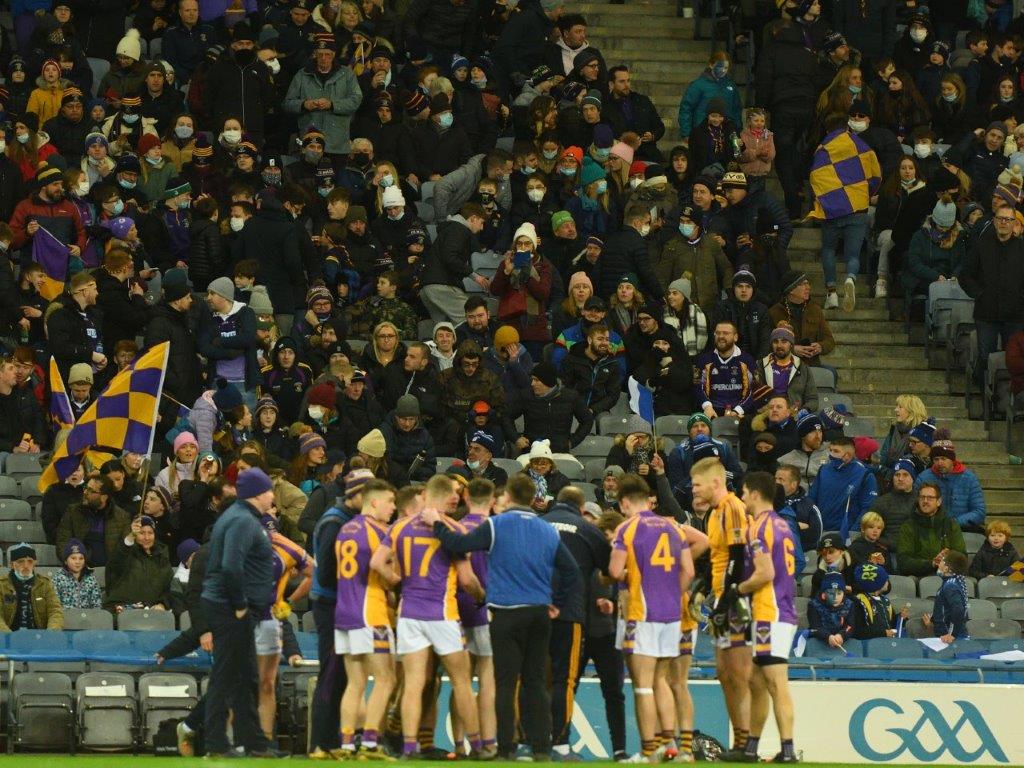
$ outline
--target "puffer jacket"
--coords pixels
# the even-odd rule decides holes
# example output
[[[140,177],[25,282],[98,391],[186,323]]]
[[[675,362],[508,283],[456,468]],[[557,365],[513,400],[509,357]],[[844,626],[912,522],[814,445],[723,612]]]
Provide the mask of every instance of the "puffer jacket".
[[[959,224],[955,224],[957,234],[942,239],[949,244],[949,248],[943,246],[933,238],[930,216],[911,239],[907,259],[907,267],[902,274],[901,278],[904,288],[911,293],[927,293],[929,285],[939,279],[940,275],[948,279],[958,277],[962,271],[967,251],[967,236]]]
[[[93,609],[102,607],[102,601],[101,590],[97,581],[91,570],[84,571],[80,579],[74,577],[65,567],[54,573],[52,579],[53,587],[63,608],[80,609]]]
[[[721,296],[721,285],[731,285],[733,268],[720,245],[713,238],[702,235],[692,242],[680,234],[668,239],[662,250],[661,257],[654,265],[655,272],[662,284],[666,286],[690,272],[691,300],[708,314],[714,310]]]
[[[708,103],[715,98],[722,98],[727,108],[727,118],[737,125],[742,125],[742,101],[739,89],[732,77],[727,75],[719,80],[707,68],[697,79],[693,80],[687,88],[681,100],[678,111],[679,136],[688,138],[694,126],[698,125],[706,118]]]
[[[956,640],[968,637],[967,621],[969,620],[969,613],[966,583],[962,576],[951,575],[943,577],[941,586],[935,596],[932,617],[933,628],[936,636],[952,635]]]
[[[974,472],[966,468],[961,462],[956,461],[949,473],[941,474],[936,472],[934,467],[926,470],[919,475],[915,481],[915,491],[924,483],[936,483],[942,488],[942,507],[946,514],[959,525],[961,529],[969,527],[977,528],[984,525],[986,510],[985,500],[980,482]]]
[[[546,342],[551,340],[547,322],[548,299],[551,292],[553,266],[548,260],[539,255],[534,257],[531,264],[529,277],[524,281],[516,282],[513,275],[506,274],[504,265],[500,265],[490,285],[490,292],[499,298],[498,320],[517,329],[520,339],[527,341]]]
[[[618,401],[621,394],[622,384],[622,368],[619,361],[614,354],[593,361],[586,354],[587,344],[581,343],[573,346],[563,360],[560,371],[560,379],[566,387],[574,390],[582,396],[587,407],[593,414],[598,415],[610,411]]]
[[[919,510],[900,528],[896,541],[897,561],[900,573],[904,575],[921,576],[933,575],[935,568],[933,561],[936,555],[944,549],[951,549],[964,553],[966,549],[963,535],[959,526],[940,509],[931,517],[921,514]]]
[[[432,436],[426,428],[418,424],[413,430],[407,432],[400,429],[397,425],[394,413],[390,413],[381,427],[381,431],[384,436],[389,459],[400,467],[407,475],[418,454],[424,453],[424,459],[418,468],[408,479],[412,481],[426,481],[436,472],[436,457]]]
[[[223,259],[219,227],[217,223],[209,219],[193,219],[190,231],[189,256],[189,277],[196,292],[204,292],[209,282],[224,272],[222,263]]]

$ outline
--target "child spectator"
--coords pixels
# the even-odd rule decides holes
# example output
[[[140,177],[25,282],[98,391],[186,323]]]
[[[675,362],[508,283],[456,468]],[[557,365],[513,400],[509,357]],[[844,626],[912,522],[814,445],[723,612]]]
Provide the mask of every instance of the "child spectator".
[[[822,578],[821,589],[812,601],[808,602],[807,615],[811,636],[835,648],[842,648],[853,634],[852,616],[854,609],[854,603],[847,594],[846,582],[840,573],[831,573]]]
[[[233,280],[235,287],[235,300],[248,305],[259,269],[259,262],[254,259],[245,259],[238,262],[235,266],[233,276]]]
[[[1021,555],[1010,542],[1011,530],[1007,523],[1000,521],[990,522],[986,527],[986,539],[970,564],[969,575],[977,579],[993,576],[1005,575],[1013,564],[1021,559]]]
[[[485,177],[478,183],[476,201],[480,203],[487,214],[483,229],[477,236],[482,250],[504,251],[509,245],[511,238],[511,232],[509,218],[497,204],[498,187],[496,182]]]
[[[92,609],[101,607],[101,593],[99,585],[91,569],[87,567],[85,546],[80,540],[72,538],[68,540],[63,552],[64,563],[62,568],[52,575],[53,586],[62,607],[66,609]]]
[[[399,287],[399,278],[395,270],[389,270],[378,276],[376,284],[376,294],[361,300],[347,310],[352,332],[359,337],[369,336],[372,329],[382,322],[387,321],[394,323],[399,330],[402,339],[408,341],[416,341],[418,320],[415,310],[396,295]]]
[[[853,568],[854,601],[853,618],[853,637],[860,640],[882,637],[895,637],[897,633],[897,614],[884,593],[889,589],[889,575],[884,567],[868,563]],[[904,608],[900,615],[904,620],[909,616],[908,609]]]
[[[746,125],[739,136],[744,146],[739,158],[740,167],[748,179],[748,191],[751,195],[764,189],[765,179],[770,172],[776,154],[773,133],[766,128],[766,114],[762,108],[756,107],[746,110]]]
[[[845,543],[838,532],[828,532],[823,534],[818,546],[818,568],[812,576],[812,585],[811,594],[818,594],[821,590],[822,579],[829,573],[840,573],[848,586],[853,582],[853,566],[850,553],[846,551]]]
[[[964,576],[967,570],[968,564],[966,554],[950,549],[939,559],[937,571],[943,582],[935,596],[932,614],[924,614],[922,618],[926,628],[932,629],[933,635],[948,644],[955,640],[968,637],[967,624],[969,617],[967,591]]]
[[[118,372],[126,370],[135,360],[138,354],[138,346],[135,341],[127,339],[122,339],[115,344],[114,351],[114,361],[117,367]]]
[[[851,541],[848,550],[854,566],[868,563],[882,566],[892,573],[895,569],[892,552],[882,536],[885,527],[885,523],[881,515],[873,511],[869,511],[861,518],[861,536]]]
[[[181,480],[192,480],[195,470],[195,463],[199,449],[198,443],[193,433],[186,431],[182,431],[175,436],[173,440],[174,459],[168,461],[168,465],[161,469],[154,484],[165,488],[170,491],[172,495],[177,495],[178,485]]]

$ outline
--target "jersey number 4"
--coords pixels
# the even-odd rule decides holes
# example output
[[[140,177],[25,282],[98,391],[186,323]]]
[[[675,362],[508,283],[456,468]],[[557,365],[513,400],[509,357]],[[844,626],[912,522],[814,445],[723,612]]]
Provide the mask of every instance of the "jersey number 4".
[[[669,533],[662,533],[659,537],[656,543],[650,558],[650,565],[660,567],[666,572],[670,572],[677,563],[671,552]]]
[[[403,542],[403,557],[404,563],[403,570],[408,575],[413,575],[414,563],[413,559],[414,553],[413,547],[424,547],[420,553],[418,575],[425,578],[428,574],[431,559],[440,546],[440,542],[437,538],[425,537],[406,537]]]

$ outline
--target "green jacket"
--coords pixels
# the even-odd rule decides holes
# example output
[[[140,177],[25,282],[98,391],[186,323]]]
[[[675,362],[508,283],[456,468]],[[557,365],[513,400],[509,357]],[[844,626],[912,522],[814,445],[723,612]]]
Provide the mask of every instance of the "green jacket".
[[[355,338],[369,337],[377,324],[386,321],[392,322],[396,326],[403,341],[409,342],[418,340],[418,317],[415,311],[410,305],[398,298],[385,299],[375,295],[361,300],[346,310],[350,323],[350,331]]]
[[[56,552],[62,552],[69,539],[76,538],[84,542],[90,530],[90,522],[80,503],[70,505],[58,524],[56,538]],[[106,524],[104,534],[105,548],[108,562],[112,559],[120,543],[131,530],[131,516],[110,499],[106,512]],[[90,562],[90,566],[96,565]]]
[[[918,509],[900,528],[897,540],[897,568],[902,575],[925,576],[934,574],[935,567],[932,561],[938,553],[944,549],[951,549],[966,553],[964,538],[959,526],[940,509],[933,517],[923,516]]]
[[[37,573],[31,587],[30,594],[35,625],[37,629],[54,630],[62,630],[64,626],[64,619],[62,607],[50,578]],[[10,572],[0,576],[0,632],[10,632],[17,607],[17,595]]]
[[[721,294],[721,287],[731,285],[733,268],[721,247],[711,236],[703,234],[695,246],[680,234],[675,235],[664,244],[660,258],[653,263],[654,272],[664,287],[688,273],[691,284],[691,300],[709,316],[716,306]],[[657,300],[661,297],[644,297]]]
[[[111,611],[116,605],[132,605],[139,603],[148,607],[160,603],[167,609],[171,609],[171,595],[170,590],[173,573],[166,547],[156,542],[151,553],[147,554],[140,545],[127,546],[123,538],[106,568],[107,586],[104,607]]]

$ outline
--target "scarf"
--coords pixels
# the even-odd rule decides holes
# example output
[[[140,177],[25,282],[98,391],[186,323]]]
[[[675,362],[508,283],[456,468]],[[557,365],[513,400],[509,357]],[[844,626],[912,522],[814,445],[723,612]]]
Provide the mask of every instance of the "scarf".
[[[10,580],[16,593],[17,603],[14,620],[11,629],[36,629],[32,607],[31,590],[35,580],[34,574],[30,579],[23,580],[17,577],[12,568],[10,572]]]
[[[930,215],[925,223],[925,229],[931,242],[935,244],[940,248],[944,250],[949,250],[954,246],[961,232],[960,224],[956,223],[947,231],[940,230],[934,223]]]
[[[536,498],[545,498],[548,494],[548,486],[546,476],[536,472],[536,471],[529,467],[528,474],[533,481],[536,487]]]
[[[715,127],[708,124],[708,129],[714,156],[718,156],[723,151],[725,139],[723,126]]]

